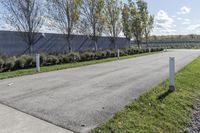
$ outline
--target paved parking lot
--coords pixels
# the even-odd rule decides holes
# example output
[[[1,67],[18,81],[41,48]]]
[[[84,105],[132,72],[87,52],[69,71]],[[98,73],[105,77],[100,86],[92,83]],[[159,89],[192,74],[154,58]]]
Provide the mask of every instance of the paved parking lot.
[[[115,113],[131,102],[139,96],[167,78],[168,74],[168,64],[170,56],[176,57],[176,70],[180,70],[184,66],[200,55],[200,51],[196,50],[174,50],[174,51],[157,54],[125,60],[117,61],[71,69],[57,71],[9,79],[0,80],[0,103],[4,104],[33,116],[44,120],[64,128],[77,132],[86,132],[100,124]]]

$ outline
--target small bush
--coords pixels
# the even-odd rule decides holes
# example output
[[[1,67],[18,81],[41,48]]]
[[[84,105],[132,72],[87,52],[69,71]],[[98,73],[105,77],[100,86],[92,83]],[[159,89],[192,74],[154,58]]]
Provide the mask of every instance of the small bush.
[[[126,50],[120,50],[120,56],[124,56],[128,55],[126,52]]]
[[[0,58],[0,70],[1,72],[4,65],[4,60]]]
[[[57,57],[53,55],[49,55],[48,57],[47,55],[46,64],[47,65],[57,65],[59,63],[59,59]]]
[[[69,56],[68,55],[64,55],[63,58],[63,63],[69,63],[70,61]]]
[[[40,62],[41,66],[45,66],[43,65],[48,64],[46,63],[47,57],[47,55],[45,54],[41,54],[40,57]]]
[[[111,54],[112,56],[112,51],[110,50],[106,50],[106,56],[108,57],[112,57]]]
[[[107,52],[105,51],[100,51],[96,52],[96,59],[102,59],[106,58],[107,54]]]
[[[14,56],[15,57],[11,57],[7,59],[6,60],[4,66],[4,70],[8,71],[13,70],[15,65],[16,57]]]
[[[18,56],[16,63],[15,62],[16,67],[27,68],[29,68],[35,66],[36,62],[35,59],[36,58],[30,55],[23,55],[19,57]]]
[[[17,59],[15,63],[15,67],[14,65],[15,69],[23,69],[24,68],[26,63],[26,59],[22,57],[21,57],[17,58]]]
[[[70,53],[69,55],[68,53],[69,62],[75,62],[80,61],[81,57],[80,59],[80,54],[78,53]]]
[[[33,56],[29,56],[26,58],[26,62],[25,67],[27,68],[34,67],[36,64],[36,60]]]
[[[111,53],[111,57],[116,57],[116,55],[117,55],[115,51],[112,51]]]
[[[64,62],[64,55],[59,54],[58,56],[57,54],[57,57],[59,61],[58,65],[59,64],[63,64]]]
[[[146,51],[144,49],[140,49],[139,48],[138,53],[144,53]]]
[[[91,52],[85,52],[80,54],[81,60],[82,61],[87,61],[95,59],[95,53]]]

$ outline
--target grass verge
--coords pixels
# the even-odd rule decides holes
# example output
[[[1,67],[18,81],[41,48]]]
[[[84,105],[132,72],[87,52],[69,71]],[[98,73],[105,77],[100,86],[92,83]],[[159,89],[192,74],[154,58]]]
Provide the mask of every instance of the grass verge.
[[[112,132],[117,133],[172,133],[188,132],[187,127],[191,120],[192,110],[196,104],[196,100],[199,95],[200,97],[200,57],[194,61],[176,74],[176,91],[170,94],[166,93],[168,89],[168,80],[162,83],[150,91],[140,97],[130,105],[126,106],[121,112],[116,113],[113,117],[103,124],[97,128],[90,132],[95,133],[97,132],[104,133]],[[159,98],[162,94],[166,94],[165,97]]]
[[[78,67],[90,65],[97,64],[101,63],[115,61],[119,59],[117,58],[106,58],[108,59],[95,60],[82,62],[72,63],[58,65],[50,66],[41,67],[41,73],[46,72],[60,70],[65,69]],[[14,77],[28,75],[36,74],[37,73],[35,68],[31,68],[33,69],[25,69],[13,71],[8,72],[4,72],[0,73],[0,79],[12,78]],[[159,53],[161,52],[154,52],[152,53],[146,53],[133,55],[120,57],[120,60],[132,58],[143,56]]]

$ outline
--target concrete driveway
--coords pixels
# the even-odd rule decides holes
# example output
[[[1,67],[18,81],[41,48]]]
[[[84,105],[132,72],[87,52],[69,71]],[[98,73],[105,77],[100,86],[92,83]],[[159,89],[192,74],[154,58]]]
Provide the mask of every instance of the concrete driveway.
[[[0,81],[0,102],[11,107],[59,126],[76,132],[86,132],[100,124],[115,113],[119,111],[126,105],[130,103],[139,96],[167,78],[168,74],[168,64],[170,56],[176,57],[176,69],[177,71],[200,55],[200,51],[196,50],[174,50],[174,51],[151,55],[147,56],[124,60],[100,64],[94,65],[71,69],[57,71],[21,77],[3,80]]]

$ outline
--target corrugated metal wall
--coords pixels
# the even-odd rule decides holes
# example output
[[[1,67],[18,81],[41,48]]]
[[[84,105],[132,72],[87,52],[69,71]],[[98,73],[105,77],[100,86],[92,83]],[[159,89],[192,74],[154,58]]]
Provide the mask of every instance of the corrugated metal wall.
[[[19,35],[21,33],[16,32],[6,31],[0,31],[0,55],[18,55],[26,53],[28,53],[28,47],[27,45]],[[65,36],[61,34],[51,34],[47,33],[46,35],[45,33],[45,37],[43,37],[34,45],[33,49],[34,53],[60,53],[65,51],[68,50],[68,45]],[[93,40],[92,42],[87,36],[79,35],[74,35],[71,40],[71,44],[73,51],[78,51],[82,50],[93,49],[95,48]],[[101,49],[114,48],[114,46],[109,37],[100,37],[97,44],[98,44],[98,48]],[[116,44],[120,47],[118,48],[124,48],[129,47],[129,43],[127,39],[123,38],[117,38]],[[40,36],[43,34],[38,33],[38,36]]]

